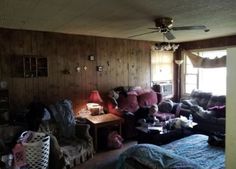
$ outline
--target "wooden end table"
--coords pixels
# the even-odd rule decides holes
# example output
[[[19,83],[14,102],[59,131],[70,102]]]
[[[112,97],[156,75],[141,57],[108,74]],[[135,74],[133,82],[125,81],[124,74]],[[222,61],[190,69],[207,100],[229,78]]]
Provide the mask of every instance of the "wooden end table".
[[[89,115],[85,117],[88,121],[92,128],[94,132],[94,147],[96,151],[98,147],[98,128],[113,126],[118,126],[119,128],[119,134],[122,135],[121,125],[123,121],[123,119],[122,118],[110,113],[106,114],[98,115],[95,116]]]

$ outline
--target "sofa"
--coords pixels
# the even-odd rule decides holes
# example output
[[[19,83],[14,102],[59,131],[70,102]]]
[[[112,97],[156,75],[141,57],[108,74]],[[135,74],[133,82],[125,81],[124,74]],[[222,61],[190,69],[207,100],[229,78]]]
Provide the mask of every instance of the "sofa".
[[[217,132],[221,133],[225,133],[225,120],[226,106],[225,108],[226,100],[226,96],[224,95],[213,95],[213,94],[209,92],[205,92],[198,90],[193,90],[189,97],[190,98],[183,99],[181,100],[179,112],[177,112],[178,116],[183,115],[181,116],[185,116],[188,118],[191,113],[193,117],[193,121],[198,123],[198,124],[195,128],[196,131],[202,133],[209,134]]]
[[[137,126],[137,121],[142,118],[146,118],[148,114],[148,109],[154,104],[158,104],[161,102],[162,98],[161,94],[157,92],[156,92],[150,88],[132,87],[128,87],[123,86],[112,89],[109,93],[109,98],[107,106],[109,114],[110,113],[112,113],[121,117],[124,118],[124,122],[122,126],[122,131],[124,139],[128,139],[136,136],[136,131],[135,127]]]

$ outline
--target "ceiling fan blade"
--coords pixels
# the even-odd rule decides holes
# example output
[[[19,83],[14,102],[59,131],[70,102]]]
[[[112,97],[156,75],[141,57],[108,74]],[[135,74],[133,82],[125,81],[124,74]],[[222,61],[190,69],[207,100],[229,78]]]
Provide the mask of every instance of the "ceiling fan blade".
[[[132,38],[138,36],[140,36],[153,33],[158,32],[160,31],[157,30],[155,31],[153,31],[140,34],[133,35],[128,37],[128,38]]]
[[[156,30],[160,31],[160,27],[155,27],[157,28],[147,28],[152,30]]]
[[[175,37],[172,33],[168,31],[169,32],[163,33],[165,37],[169,40],[171,40],[175,39]]]
[[[207,27],[203,25],[198,25],[200,26],[188,26],[176,27],[172,27],[172,30],[176,31],[183,30],[205,30],[203,31],[209,30]]]

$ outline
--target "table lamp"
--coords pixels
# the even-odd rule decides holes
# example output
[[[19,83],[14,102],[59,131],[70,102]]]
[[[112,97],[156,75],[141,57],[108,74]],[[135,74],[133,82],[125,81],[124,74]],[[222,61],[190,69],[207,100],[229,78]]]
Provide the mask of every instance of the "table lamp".
[[[95,115],[102,114],[103,112],[103,108],[100,104],[104,101],[101,98],[99,93],[98,90],[94,90],[90,92],[89,98],[89,102],[87,104],[87,108],[91,113],[91,115]]]

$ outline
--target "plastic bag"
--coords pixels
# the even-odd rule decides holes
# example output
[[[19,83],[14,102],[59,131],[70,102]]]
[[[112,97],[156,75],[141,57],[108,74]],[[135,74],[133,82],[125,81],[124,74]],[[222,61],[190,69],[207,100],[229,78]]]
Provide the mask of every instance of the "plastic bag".
[[[113,148],[117,149],[122,147],[123,143],[121,142],[123,142],[123,138],[115,131],[112,131],[112,132],[108,134],[108,139],[107,143],[108,141],[108,146],[109,148]]]
[[[22,144],[21,143],[17,143],[13,149],[12,152],[13,150],[14,162],[15,168],[19,168],[25,166],[26,166],[27,162],[26,164],[26,159],[25,150]]]

